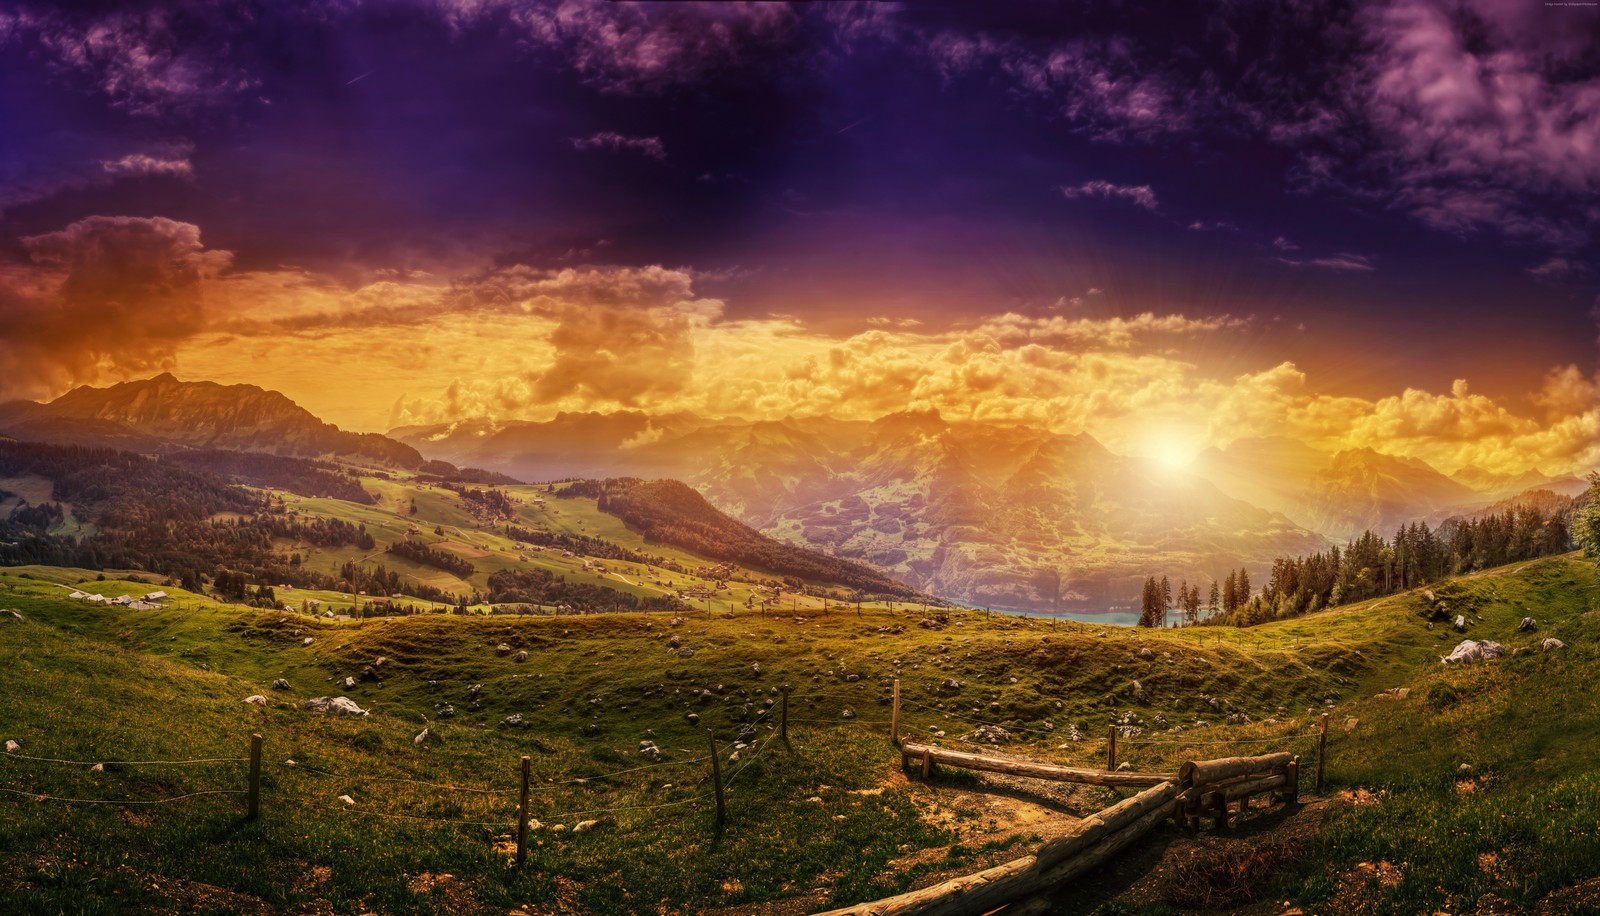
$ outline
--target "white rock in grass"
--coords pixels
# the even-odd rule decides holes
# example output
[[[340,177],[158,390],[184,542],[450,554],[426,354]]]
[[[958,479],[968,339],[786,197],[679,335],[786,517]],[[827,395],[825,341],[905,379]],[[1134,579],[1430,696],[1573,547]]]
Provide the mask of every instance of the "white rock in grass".
[[[283,678],[278,678],[273,682],[272,689],[284,690],[288,690],[291,686],[287,680]]]
[[[264,706],[268,705],[268,699],[263,695],[258,694],[245,698],[244,702],[251,705]]]
[[[600,822],[596,819],[579,821],[573,828],[573,833],[582,833],[587,832],[595,828]]]
[[[1458,631],[1463,632],[1467,629],[1467,624],[1464,615],[1456,615],[1453,626]]]
[[[355,702],[346,697],[318,697],[306,701],[305,708],[310,711],[340,715],[363,716],[368,714],[367,710],[362,710]]]
[[[8,739],[5,744],[5,751],[8,753],[14,753],[20,751],[21,746],[17,741]]]
[[[1544,639],[1541,646],[1542,651],[1547,652],[1566,648],[1566,645],[1560,640],[1552,637]]]
[[[313,644],[315,640],[314,637],[307,636],[302,641],[302,646],[309,646]]]
[[[1519,624],[1519,631],[1524,632],[1530,632],[1537,629],[1537,623],[1535,619],[1531,617],[1524,617]]]
[[[355,805],[355,801],[350,795],[341,795],[337,799],[349,807]]]
[[[353,689],[356,685],[355,677],[347,677],[344,679],[343,686],[347,689]]]
[[[1441,658],[1441,662],[1446,664],[1465,663],[1499,658],[1505,654],[1505,647],[1501,644],[1486,640],[1481,642],[1468,639],[1459,643],[1449,655]]]
[[[524,650],[519,650],[514,657],[516,662],[526,662],[529,654]]]
[[[426,727],[413,738],[414,745],[422,745],[427,739],[429,735],[429,728]]]

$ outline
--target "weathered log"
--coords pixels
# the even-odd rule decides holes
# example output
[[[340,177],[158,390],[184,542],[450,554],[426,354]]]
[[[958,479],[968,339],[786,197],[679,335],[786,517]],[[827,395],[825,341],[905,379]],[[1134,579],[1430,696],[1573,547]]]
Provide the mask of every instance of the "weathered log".
[[[978,916],[1053,887],[1093,867],[1170,816],[1178,791],[1176,784],[1168,781],[1128,799],[1073,827],[1073,833],[1051,842],[1052,864],[1041,864],[1039,855],[1025,856],[991,868],[898,896],[831,911],[823,916]],[[1075,834],[1089,835],[1075,844],[1070,842]],[[1108,828],[1106,816],[1117,826]]]
[[[1279,774],[1226,784],[1206,793],[1202,798],[1219,797],[1226,802],[1240,801],[1254,795],[1260,794],[1283,788],[1288,783],[1285,774]]]
[[[1252,757],[1234,757],[1203,761],[1191,761],[1183,764],[1178,774],[1179,780],[1183,785],[1190,786],[1208,785],[1240,777],[1280,773],[1294,757],[1287,752]]]
[[[1081,821],[1066,833],[1041,845],[1035,854],[1039,868],[1048,869],[1083,852],[1113,834],[1144,818],[1150,812],[1159,811],[1170,815],[1175,808],[1179,793],[1177,784],[1166,782],[1123,800]]]
[[[936,763],[976,770],[999,772],[1012,775],[1112,787],[1147,788],[1175,778],[1173,774],[1160,774],[1104,771],[1047,764],[1007,756],[969,753],[907,743],[902,749],[904,753],[915,757],[924,755]]]

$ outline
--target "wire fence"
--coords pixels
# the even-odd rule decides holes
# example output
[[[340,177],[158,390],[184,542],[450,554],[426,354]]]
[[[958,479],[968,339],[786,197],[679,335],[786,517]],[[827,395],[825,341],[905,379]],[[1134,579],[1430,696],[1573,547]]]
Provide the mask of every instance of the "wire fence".
[[[1116,747],[1146,749],[1153,755],[1146,766],[1170,764],[1181,749],[1296,747],[1308,739],[1319,743],[1318,778],[1320,783],[1321,744],[1326,741],[1326,715],[1321,718],[1320,731],[1226,736],[1167,734],[1152,739],[1135,733],[1117,739],[1115,723],[1105,739],[1089,738],[1070,723],[1065,733],[1048,721],[992,720],[904,697],[896,680],[891,694],[864,682],[859,690],[828,690],[792,697],[805,702],[807,715],[789,715],[790,693],[785,689],[782,702],[753,711],[724,708],[703,711],[724,713],[723,729],[736,728],[740,739],[718,748],[713,738],[709,752],[583,775],[551,774],[536,782],[525,774],[522,784],[470,784],[417,779],[410,776],[339,771],[312,763],[282,760],[273,765],[268,803],[331,815],[511,831],[525,818],[538,824],[673,809],[716,801],[721,820],[723,795],[736,785],[745,786],[750,771],[780,738],[787,744],[789,727],[869,729],[897,740],[900,732],[993,751],[995,746],[980,729],[1001,729],[1028,742],[1066,741],[1056,747],[1080,765],[1105,746],[1113,757]],[[0,760],[110,770],[125,767],[185,767],[203,765],[248,765],[247,788],[205,788],[157,798],[92,798],[0,786],[0,793],[41,802],[93,805],[162,805],[205,797],[246,796],[253,813],[261,790],[260,738],[256,735],[251,756],[156,760],[79,760],[13,752],[0,753]],[[714,764],[693,782],[677,786],[655,780],[658,771]],[[889,705],[890,718],[863,717],[854,708],[868,703]],[[541,811],[532,802],[533,793],[568,793]],[[624,794],[611,804],[583,802],[590,791]],[[690,792],[683,797],[641,802],[644,792]],[[941,726],[953,719],[973,729],[966,735],[949,735]],[[837,718],[818,718],[815,706],[837,704]],[[347,790],[358,785],[371,790],[358,803]],[[428,806],[449,805],[450,813],[428,813]],[[344,794],[328,797],[333,789],[347,789]],[[1107,769],[1115,768],[1116,760],[1106,759]]]

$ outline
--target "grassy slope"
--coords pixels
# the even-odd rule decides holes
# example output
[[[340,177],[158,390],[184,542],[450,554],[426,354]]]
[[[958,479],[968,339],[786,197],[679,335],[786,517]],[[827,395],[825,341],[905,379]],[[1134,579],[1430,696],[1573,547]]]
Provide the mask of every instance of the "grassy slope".
[[[362,480],[363,487],[380,497],[377,505],[366,506],[334,499],[302,497],[281,492],[288,507],[302,513],[364,525],[378,544],[371,552],[352,547],[325,549],[283,542],[276,545],[280,550],[301,552],[308,567],[336,575],[343,564],[352,561],[381,564],[415,580],[458,594],[487,590],[488,575],[509,568],[544,568],[578,583],[595,584],[643,597],[659,596],[697,585],[711,587],[713,583],[699,577],[607,560],[608,573],[586,571],[582,557],[563,558],[560,551],[528,552],[520,559],[516,544],[499,532],[500,526],[484,527],[464,508],[461,499],[449,490],[405,479],[366,478]],[[516,524],[532,529],[602,538],[640,553],[664,558],[691,569],[714,563],[668,545],[647,543],[615,517],[598,510],[593,499],[556,497],[535,486],[497,486],[518,502]],[[476,571],[467,580],[383,552],[387,545],[406,536],[409,526],[418,526],[421,540],[438,549],[450,551],[471,561]],[[753,581],[771,577],[758,571],[745,570],[711,600],[712,609],[740,608],[754,592]],[[350,605],[348,594],[286,593],[278,597],[298,607],[301,600],[312,596],[341,609]],[[784,604],[798,609],[821,608],[821,599],[788,593]],[[414,500],[418,510],[415,516],[404,514]],[[671,587],[654,585],[652,580],[672,583]]]
[[[1004,722],[1029,741],[1024,753],[1074,762],[1100,758],[1100,741],[1066,742],[1069,723],[1098,739],[1113,714],[1210,726],[1142,738],[1271,738],[1257,747],[1309,749],[1315,711],[1337,702],[1330,781],[1380,790],[1386,800],[1336,820],[1326,840],[1329,865],[1283,877],[1284,895],[1315,904],[1354,862],[1385,858],[1402,867],[1403,881],[1376,892],[1387,909],[1409,911],[1488,892],[1524,903],[1577,878],[1600,853],[1580,801],[1596,789],[1595,643],[1600,584],[1592,567],[1564,557],[1455,583],[1436,591],[1482,618],[1469,635],[1526,647],[1551,634],[1573,646],[1560,656],[1528,654],[1471,670],[1443,670],[1436,661],[1460,636],[1424,624],[1420,595],[1401,596],[1245,631],[1206,628],[1155,634],[964,614],[939,631],[882,610],[804,619],[694,615],[674,629],[664,615],[546,618],[406,618],[337,624],[227,608],[187,595],[163,612],[130,612],[61,601],[43,580],[0,576],[0,606],[20,608],[28,623],[0,618],[0,642],[17,662],[0,667],[0,738],[18,738],[28,753],[76,759],[235,755],[252,729],[267,736],[266,819],[240,827],[235,798],[209,798],[130,812],[0,798],[0,859],[43,848],[79,856],[81,871],[25,865],[19,899],[34,911],[93,909],[83,883],[147,895],[118,865],[235,888],[283,907],[325,897],[342,910],[430,911],[441,898],[406,890],[406,880],[424,870],[464,876],[472,897],[495,907],[524,903],[601,911],[697,910],[711,905],[787,896],[824,882],[841,902],[897,891],[907,880],[887,863],[911,849],[950,843],[948,827],[924,824],[917,815],[929,789],[887,781],[892,756],[882,737],[888,679],[903,678],[908,732],[965,730],[961,715]],[[777,683],[795,684],[796,754],[771,744],[734,782],[730,830],[714,844],[707,802],[616,814],[594,835],[539,833],[533,869],[511,873],[477,829],[367,817],[368,811],[505,822],[515,801],[316,776],[278,766],[285,757],[338,771],[399,775],[458,785],[513,786],[517,755],[531,753],[537,780],[632,767],[648,728],[671,760],[698,757],[705,737],[685,712],[729,737],[747,700],[756,711]],[[0,785],[72,797],[157,796],[239,782],[237,765],[210,771],[130,770],[93,777],[79,769],[0,760]],[[575,809],[668,803],[695,796],[706,764],[697,763],[578,786],[549,784],[537,795],[533,814],[549,823]],[[367,720],[328,720],[297,709],[303,697],[346,693],[375,712]],[[1128,743],[1121,754],[1143,770],[1226,751]],[[410,740],[441,700],[458,709],[420,750]],[[382,654],[382,683],[334,686]],[[1466,761],[1488,780],[1459,795],[1454,769]],[[1460,700],[1437,710],[1426,699],[1435,682],[1452,684]],[[1484,870],[1476,852],[1495,850],[1513,871]],[[1516,634],[1516,623],[1527,612],[1542,620],[1540,634]],[[317,808],[347,792],[359,800],[350,812]],[[494,724],[515,712],[533,725],[514,734]],[[525,665],[495,653],[500,642],[531,652]],[[664,646],[673,633],[698,652],[685,660]],[[1373,700],[1380,689],[1411,685],[1408,700]],[[266,711],[239,702],[260,691],[274,700]],[[142,590],[138,584],[95,583],[104,594]],[[845,705],[860,713],[853,727],[833,727]],[[299,877],[312,865],[332,870],[321,884]],[[967,682],[958,692],[938,688],[946,676]],[[292,691],[269,690],[275,677],[288,678]],[[476,710],[465,688],[484,685]],[[703,702],[691,690],[722,687]]]

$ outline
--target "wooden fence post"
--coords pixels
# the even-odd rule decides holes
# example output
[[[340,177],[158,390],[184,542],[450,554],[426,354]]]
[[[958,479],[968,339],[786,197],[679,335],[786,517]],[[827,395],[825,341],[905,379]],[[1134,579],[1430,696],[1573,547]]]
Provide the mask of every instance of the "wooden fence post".
[[[1327,740],[1328,714],[1323,712],[1320,719],[1320,728],[1318,742],[1316,777],[1315,784],[1319,796],[1323,790],[1324,778],[1325,749]]]
[[[529,819],[530,769],[531,765],[529,756],[523,755],[520,762],[521,777],[519,806],[518,811],[518,824],[516,862],[520,865],[525,862],[526,854],[526,843]]]
[[[712,731],[708,729],[708,740],[710,747],[715,791],[716,811],[716,822],[719,829],[724,826],[726,818],[724,792],[720,758]]]
[[[1115,724],[1108,726],[1108,734],[1107,757],[1106,769],[1108,772],[1115,771],[1116,767],[1116,727]]]
[[[252,733],[250,741],[249,768],[249,777],[247,796],[247,818],[253,820],[259,817],[261,757],[262,747],[262,735]]]
[[[893,682],[893,703],[891,717],[891,743],[898,747],[900,743],[899,725],[901,704],[901,686],[900,681],[897,677]]]
[[[789,685],[782,685],[781,690],[780,725],[780,738],[787,746],[789,742],[787,728],[787,717],[789,696],[791,689]]]
[[[1295,805],[1298,801],[1298,784],[1299,778],[1298,765],[1299,759],[1296,755],[1286,767],[1286,784],[1283,794],[1283,799],[1286,804]]]

